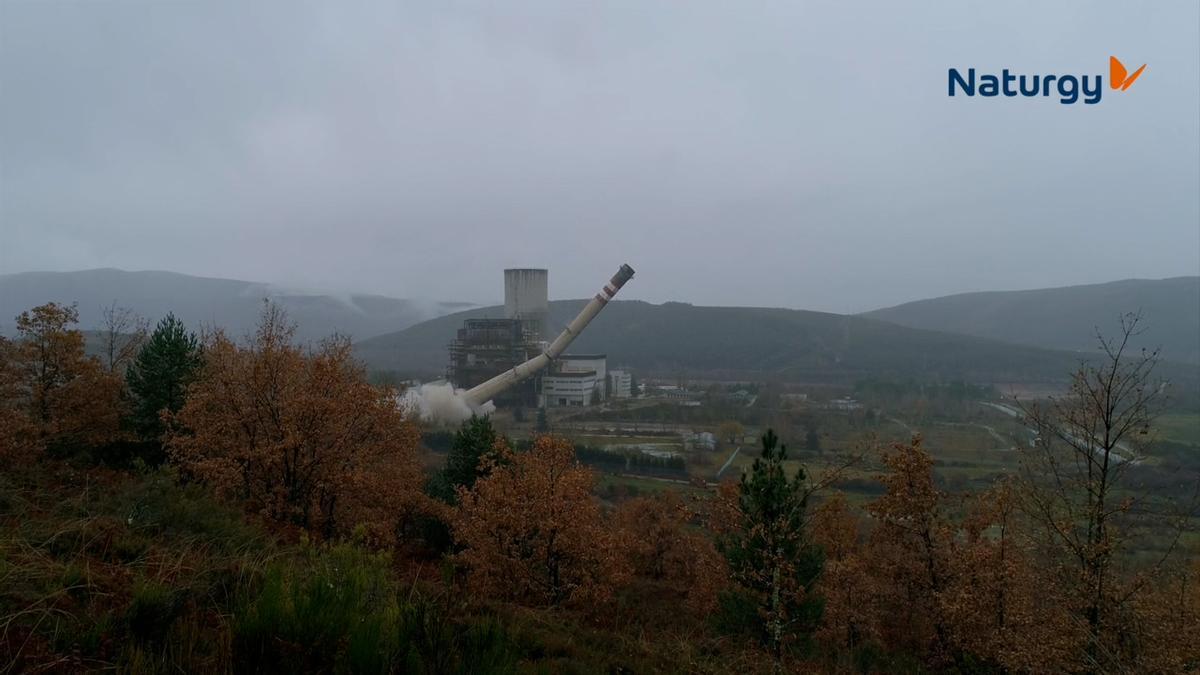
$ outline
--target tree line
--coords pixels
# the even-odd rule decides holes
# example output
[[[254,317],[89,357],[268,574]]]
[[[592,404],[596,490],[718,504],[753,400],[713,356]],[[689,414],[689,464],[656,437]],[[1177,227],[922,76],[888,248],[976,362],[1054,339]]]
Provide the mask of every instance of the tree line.
[[[881,448],[880,496],[860,505],[835,492],[838,472],[813,472],[789,457],[786,443],[768,430],[753,465],[705,499],[671,492],[606,504],[596,498],[596,474],[569,440],[545,433],[522,445],[497,433],[486,416],[471,418],[452,434],[444,467],[426,470],[419,424],[398,403],[394,390],[371,384],[343,337],[300,346],[283,311],[266,304],[256,333],[239,342],[216,330],[198,337],[168,315],[120,365],[87,354],[73,308],[49,303],[18,316],[16,339],[0,341],[0,449],[6,461],[45,462],[83,448],[106,458],[132,452],[134,462],[162,461],[181,485],[198,486],[256,518],[321,542],[344,542],[446,564],[445,584],[466,590],[473,602],[576,611],[612,627],[619,617],[654,615],[664,624],[723,637],[716,644],[770,671],[822,668],[865,672],[927,669],[954,672],[1185,672],[1200,669],[1200,567],[1185,542],[1195,505],[1170,502],[1124,481],[1153,439],[1154,414],[1164,391],[1153,378],[1156,354],[1129,353],[1127,339],[1137,331],[1138,317],[1128,317],[1117,340],[1101,342],[1107,361],[1080,366],[1070,394],[1026,408],[1039,441],[1025,452],[1021,471],[979,494],[949,494],[937,488],[931,455],[919,437]],[[1150,537],[1161,544],[1153,560],[1140,555]]]

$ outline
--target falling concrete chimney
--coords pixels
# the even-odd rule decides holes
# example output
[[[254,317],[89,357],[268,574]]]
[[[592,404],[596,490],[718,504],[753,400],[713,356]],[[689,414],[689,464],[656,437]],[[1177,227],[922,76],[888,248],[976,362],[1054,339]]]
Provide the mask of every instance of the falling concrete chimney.
[[[467,402],[474,407],[482,406],[501,392],[535,374],[546,367],[563,352],[634,274],[634,270],[627,264],[623,264],[616,274],[609,281],[541,354],[518,365],[513,368],[490,379],[467,391],[463,395]],[[509,271],[526,272],[531,270],[506,270],[506,291]]]

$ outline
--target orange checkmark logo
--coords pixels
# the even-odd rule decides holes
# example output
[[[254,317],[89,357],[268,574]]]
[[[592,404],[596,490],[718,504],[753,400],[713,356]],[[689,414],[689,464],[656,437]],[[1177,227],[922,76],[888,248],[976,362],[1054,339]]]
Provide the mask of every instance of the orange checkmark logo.
[[[1114,56],[1110,56],[1110,85],[1112,89],[1127,90],[1146,68],[1145,63],[1130,75],[1122,62]]]

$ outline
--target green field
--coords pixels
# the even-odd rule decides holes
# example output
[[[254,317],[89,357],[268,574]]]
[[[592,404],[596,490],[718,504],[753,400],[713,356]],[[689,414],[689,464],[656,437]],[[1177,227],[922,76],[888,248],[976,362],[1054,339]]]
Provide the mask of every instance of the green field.
[[[1160,416],[1154,424],[1162,439],[1187,444],[1200,445],[1200,413],[1171,413]]]
[[[597,493],[604,494],[610,491],[626,491],[632,494],[655,494],[668,491],[672,491],[687,495],[704,495],[711,494],[711,490],[698,487],[682,482],[621,474],[601,473],[597,476]]]
[[[604,448],[612,446],[655,446],[655,448],[670,451],[683,451],[682,441],[678,437],[672,436],[615,435],[586,434],[571,434],[571,438],[576,444],[599,448]]]

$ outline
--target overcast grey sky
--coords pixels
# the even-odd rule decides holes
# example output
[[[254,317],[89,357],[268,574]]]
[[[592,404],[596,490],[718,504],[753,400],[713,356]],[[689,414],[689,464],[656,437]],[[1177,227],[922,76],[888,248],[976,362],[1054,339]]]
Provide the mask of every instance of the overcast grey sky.
[[[1200,274],[1200,3],[1191,0],[1146,3],[1038,2],[479,2],[424,1],[380,3],[22,2],[0,1],[0,273],[109,267],[150,269],[435,299],[485,301],[499,299],[503,266],[549,266],[552,297],[586,297],[624,260],[639,270],[627,298],[857,311],[946,293]],[[1060,105],[1056,99],[947,98],[947,68],[1105,76],[1104,99],[1097,105]],[[1126,93],[1107,90],[1109,54],[1147,70]]]

